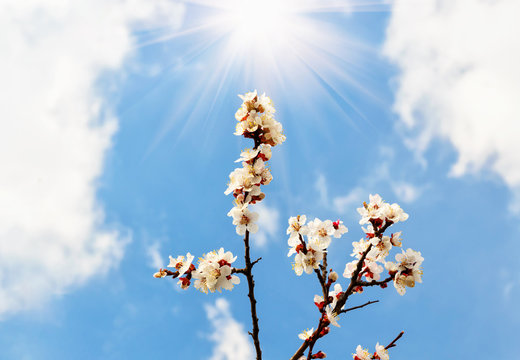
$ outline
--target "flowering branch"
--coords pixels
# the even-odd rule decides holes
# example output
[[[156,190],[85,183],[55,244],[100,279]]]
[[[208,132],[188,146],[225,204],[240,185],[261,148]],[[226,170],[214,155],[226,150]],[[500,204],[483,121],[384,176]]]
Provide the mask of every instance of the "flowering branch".
[[[396,263],[385,260],[392,247],[401,247],[401,232],[394,233],[389,236],[383,235],[390,226],[408,219],[408,215],[398,205],[385,203],[379,195],[370,195],[369,204],[365,203],[357,210],[361,216],[360,225],[366,225],[365,238],[353,243],[355,260],[346,264],[343,276],[349,280],[347,288],[343,291],[337,272],[328,267],[327,258],[332,238],[340,239],[348,230],[342,221],[321,220],[317,218],[308,222],[305,214],[289,218],[288,236],[289,256],[294,255],[293,269],[297,275],[315,273],[323,295],[314,295],[314,302],[320,314],[317,326],[298,335],[303,342],[290,360],[321,359],[327,355],[321,351],[313,352],[317,341],[329,333],[331,325],[339,327],[339,315],[379,302],[379,300],[369,301],[361,305],[345,308],[346,303],[353,294],[363,292],[363,288],[378,286],[385,289],[391,281],[399,294],[404,295],[407,287],[414,287],[416,282],[422,282],[422,257],[420,253],[408,248],[395,256]],[[263,359],[259,336],[259,325],[253,268],[262,258],[251,261],[250,235],[258,231],[257,219],[259,215],[248,208],[266,197],[260,186],[269,184],[273,178],[266,164],[271,159],[271,148],[285,141],[281,124],[274,119],[274,108],[268,96],[259,95],[254,91],[241,96],[243,103],[235,115],[237,122],[235,135],[254,140],[254,148],[242,150],[238,160],[243,166],[231,172],[225,194],[233,194],[235,206],[228,212],[238,235],[244,236],[244,267],[238,268],[232,266],[237,257],[222,248],[210,252],[199,258],[197,265],[193,264],[194,256],[189,253],[174,258],[170,256],[169,270],[162,268],[153,276],[157,278],[171,277],[177,280],[182,289],[187,289],[194,280],[194,287],[205,293],[233,289],[241,280],[236,274],[244,275],[247,281],[253,331],[248,332],[253,340],[257,360]],[[389,360],[388,350],[403,336],[403,331],[385,348],[377,343],[373,354],[359,345],[353,355],[354,360]],[[385,267],[388,272],[388,277],[380,277]]]
[[[398,222],[408,220],[408,215],[396,204],[387,204],[377,195],[370,195],[370,202],[357,210],[362,216],[360,224],[370,224],[365,230],[366,238],[354,243],[354,251],[351,255],[358,259],[347,264],[343,276],[350,279],[347,289],[343,292],[340,284],[336,283],[332,292],[330,286],[338,280],[337,274],[331,269],[327,277],[326,257],[332,236],[338,238],[347,231],[340,220],[333,222],[329,220],[323,221],[316,219],[306,224],[306,216],[290,217],[287,232],[290,236],[288,243],[290,247],[288,256],[296,254],[293,267],[297,275],[315,272],[324,296],[315,295],[314,302],[320,312],[320,316],[317,328],[305,331],[298,336],[304,341],[291,358],[293,360],[326,358],[322,351],[313,352],[316,341],[330,332],[329,325],[339,326],[338,316],[347,312],[365,307],[378,301],[370,301],[365,304],[345,309],[345,303],[352,294],[362,292],[364,287],[379,286],[384,289],[391,280],[401,296],[406,292],[405,287],[413,287],[416,281],[421,282],[422,271],[420,267],[423,259],[419,253],[409,249],[401,254],[396,255],[397,264],[384,260],[393,246],[401,247],[400,232],[387,236],[383,235],[388,228]],[[386,348],[379,349],[379,343],[373,358],[387,360]],[[380,280],[383,269],[377,262],[384,264],[388,271],[388,277]],[[357,356],[358,360],[372,359],[370,357]],[[306,357],[302,355],[308,348],[308,353]],[[399,335],[393,343],[399,339]]]

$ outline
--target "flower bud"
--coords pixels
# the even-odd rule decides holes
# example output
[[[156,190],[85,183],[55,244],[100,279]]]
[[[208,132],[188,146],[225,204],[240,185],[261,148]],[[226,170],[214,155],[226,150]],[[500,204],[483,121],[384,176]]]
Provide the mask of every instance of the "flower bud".
[[[326,354],[321,351],[320,351],[317,353],[313,354],[311,358],[314,359],[321,359],[326,358]]]
[[[338,274],[336,272],[332,271],[333,272],[330,272],[329,276],[329,280],[332,282],[336,282],[338,278]]]
[[[154,273],[153,276],[156,278],[164,278],[167,274],[167,272],[165,270],[161,269],[160,268],[159,272]]]

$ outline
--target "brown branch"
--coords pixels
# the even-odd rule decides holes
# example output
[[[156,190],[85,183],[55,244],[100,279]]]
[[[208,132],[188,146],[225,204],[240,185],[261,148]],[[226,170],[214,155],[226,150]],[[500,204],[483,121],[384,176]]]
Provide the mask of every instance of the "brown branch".
[[[252,272],[253,266],[261,260],[261,258],[256,259],[255,261],[251,262],[249,239],[249,231],[246,230],[244,239],[245,253],[244,257],[245,261],[245,268],[241,269],[233,269],[235,273],[240,273],[246,276],[248,284],[248,296],[250,301],[252,324],[253,327],[252,332],[247,332],[253,339],[256,355],[256,360],[262,360],[262,353],[259,338],[259,331],[258,318],[256,308],[257,301],[254,294],[254,285],[255,285]],[[261,144],[261,130],[259,127],[252,135],[254,142],[253,150],[256,150]],[[253,167],[256,160],[260,156],[258,154],[253,160]],[[244,200],[250,194],[246,191],[244,194]]]
[[[341,310],[339,314],[348,312],[354,310],[359,309],[372,304],[379,302],[379,300],[374,300],[376,301],[369,301],[366,303],[365,304],[353,307]]]
[[[253,331],[249,333],[253,339],[254,344],[256,353],[256,360],[262,360],[262,354],[260,346],[259,336],[259,332],[258,319],[256,309],[256,304],[257,302],[254,295],[254,281],[252,273],[252,269],[254,264],[261,259],[257,259],[253,264],[250,257],[249,232],[247,229],[244,237],[245,253],[245,269],[236,269],[239,270],[244,270],[239,272],[245,275],[247,279],[248,283],[248,290],[249,288],[248,296],[250,300],[251,308],[251,315],[252,319]]]
[[[360,273],[362,269],[364,261],[368,253],[372,249],[372,244],[370,244],[362,255],[358,262],[355,270],[352,275],[351,280],[347,289],[339,298],[334,309],[334,312],[339,313],[346,302],[348,298],[353,292],[354,289],[357,285],[357,280]]]
[[[307,359],[311,359],[313,349],[315,344],[319,338],[320,336],[321,331],[328,325],[328,321],[325,320],[325,316],[323,314],[320,318],[318,326],[309,341],[305,341],[302,345],[302,346],[306,344],[309,348],[309,351]],[[291,359],[292,360],[300,359],[298,358],[304,354],[305,348],[301,349],[301,354],[297,355],[296,353]],[[301,346],[299,350],[302,348]]]
[[[316,269],[314,270],[320,283],[322,289],[324,302],[327,302],[328,295],[328,291],[325,280],[322,275],[322,274],[319,269]]]
[[[334,312],[339,313],[356,286],[360,286],[360,282],[359,277],[361,271],[365,260],[373,245],[371,243],[362,255],[358,262],[355,270],[352,275],[350,283],[347,289],[344,293],[338,300]],[[380,229],[375,231],[374,236],[380,238],[387,228],[391,226],[394,222],[388,221]],[[371,285],[376,285],[375,283]],[[376,226],[373,228],[376,229]]]
[[[251,265],[252,267],[261,260],[262,260],[262,257],[259,257],[259,258],[252,262]]]
[[[328,280],[327,265],[328,267],[327,260],[327,252],[324,252],[323,259],[323,265],[320,266],[322,271],[322,277],[326,280]]]
[[[385,284],[393,280],[395,275],[392,275],[381,281],[377,281],[373,280],[369,282],[358,280],[357,283],[358,286],[364,286],[364,287],[381,285]]]
[[[167,276],[172,276],[173,279],[177,278],[179,275],[179,271],[176,271],[174,272],[167,269],[160,269],[165,272],[166,272]]]
[[[405,331],[401,331],[397,337],[389,344],[384,348],[387,350],[391,348],[396,346],[396,344],[395,343],[403,336],[404,332]]]

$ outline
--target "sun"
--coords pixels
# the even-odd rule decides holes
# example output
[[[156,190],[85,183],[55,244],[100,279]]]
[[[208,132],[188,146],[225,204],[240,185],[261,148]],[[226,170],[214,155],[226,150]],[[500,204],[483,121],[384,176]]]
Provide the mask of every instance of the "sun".
[[[296,18],[290,1],[264,0],[260,2],[251,0],[241,0],[237,1],[233,1],[227,9],[227,22],[230,26],[231,38],[231,42],[236,46],[247,49],[251,51],[264,51],[268,48],[282,44],[286,42],[290,36],[291,30],[296,24]]]

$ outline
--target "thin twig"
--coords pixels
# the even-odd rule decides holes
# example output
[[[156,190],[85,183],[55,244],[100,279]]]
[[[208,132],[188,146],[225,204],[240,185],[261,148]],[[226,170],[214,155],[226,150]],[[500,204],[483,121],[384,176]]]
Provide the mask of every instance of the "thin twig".
[[[261,260],[262,260],[262,257],[260,257],[251,263],[252,267]]]
[[[365,304],[353,307],[341,310],[339,314],[348,312],[354,310],[359,309],[372,304],[380,302],[378,301],[380,300],[377,300],[373,301],[369,301],[366,303]]]
[[[383,285],[393,280],[394,279],[394,275],[391,275],[385,279],[380,281],[373,280],[369,282],[358,280],[356,285],[365,287],[372,286]]]
[[[396,344],[395,343],[403,336],[404,332],[405,331],[401,331],[397,337],[389,344],[384,348],[387,350],[391,348],[396,346]]]

